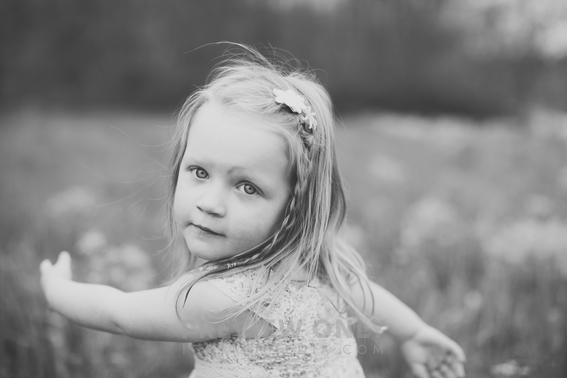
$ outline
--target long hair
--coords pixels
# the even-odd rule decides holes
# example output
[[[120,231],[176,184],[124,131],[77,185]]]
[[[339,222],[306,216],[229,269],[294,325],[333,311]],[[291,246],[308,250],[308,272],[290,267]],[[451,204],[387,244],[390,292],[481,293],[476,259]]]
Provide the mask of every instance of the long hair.
[[[253,285],[252,296],[230,315],[235,316],[248,309],[254,314],[269,310],[263,300],[269,291],[277,298],[293,278],[292,274],[298,267],[308,272],[308,283],[314,276],[329,284],[343,299],[355,320],[359,320],[374,331],[376,325],[356,305],[350,293],[352,285],[359,284],[362,289],[370,287],[365,266],[359,254],[339,238],[338,233],[345,217],[346,203],[334,145],[334,128],[336,123],[329,94],[311,73],[284,63],[273,63],[254,49],[240,45],[246,53],[227,58],[213,70],[204,87],[196,91],[186,100],[179,114],[177,129],[172,141],[173,150],[170,167],[167,209],[170,234],[177,244],[176,253],[177,278],[193,268],[195,260],[182,238],[174,220],[173,203],[180,167],[193,117],[201,106],[208,102],[214,102],[233,110],[264,118],[271,129],[286,142],[289,164],[290,196],[280,223],[270,237],[258,246],[229,258],[207,263],[201,273],[189,275],[177,294],[178,302],[176,309],[184,305],[189,291],[194,284],[205,277],[224,277],[239,271],[257,268],[259,273]],[[272,92],[274,88],[285,91],[291,89],[304,97],[316,115],[317,127],[312,133],[300,126],[297,114],[282,110],[282,106],[276,103]]]

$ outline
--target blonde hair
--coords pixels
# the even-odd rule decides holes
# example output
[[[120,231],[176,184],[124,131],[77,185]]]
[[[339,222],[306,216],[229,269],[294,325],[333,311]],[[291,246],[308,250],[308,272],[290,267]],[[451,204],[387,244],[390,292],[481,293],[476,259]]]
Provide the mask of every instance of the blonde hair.
[[[355,304],[350,289],[356,280],[362,288],[369,286],[365,265],[359,254],[340,239],[338,233],[344,220],[346,208],[343,186],[339,172],[334,143],[335,120],[329,94],[311,73],[291,68],[289,64],[276,64],[271,62],[253,48],[239,45],[246,52],[239,56],[232,55],[213,70],[206,85],[192,94],[185,102],[180,112],[177,129],[174,135],[167,208],[170,234],[180,247],[176,249],[179,269],[176,278],[193,268],[195,260],[183,241],[174,220],[173,203],[178,176],[192,120],[197,111],[203,104],[212,101],[232,109],[265,118],[269,127],[286,141],[289,162],[290,198],[280,223],[270,238],[254,248],[227,259],[205,263],[210,268],[203,273],[189,276],[178,294],[178,300],[185,292],[185,301],[191,287],[198,281],[206,277],[224,277],[239,271],[258,268],[258,277],[269,277],[269,281],[261,282],[257,279],[252,290],[254,294],[230,316],[235,316],[248,309],[255,315],[266,310],[263,297],[272,290],[276,298],[281,295],[293,277],[291,273],[299,267],[308,272],[308,282],[316,276],[331,285],[344,300],[354,317],[375,331],[375,324]],[[303,96],[316,114],[318,127],[311,133],[299,125],[297,114],[283,111],[281,105],[276,103],[272,92],[274,88],[285,91],[291,89]]]

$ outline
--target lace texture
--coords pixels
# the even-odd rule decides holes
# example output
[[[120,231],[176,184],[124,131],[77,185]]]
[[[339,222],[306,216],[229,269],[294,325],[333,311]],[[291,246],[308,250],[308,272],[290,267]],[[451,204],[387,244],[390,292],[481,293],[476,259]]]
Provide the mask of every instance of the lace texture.
[[[268,338],[248,339],[236,336],[216,339],[190,344],[195,356],[195,368],[189,378],[276,378],[300,377],[317,378],[344,377],[349,378],[364,378],[364,374],[356,356],[357,344],[353,336],[349,333],[345,314],[336,310],[341,303],[338,296],[329,286],[316,279],[306,285],[300,286],[293,282],[286,287],[285,293],[266,311],[258,315],[274,326],[275,330]],[[250,296],[257,270],[248,270],[225,277],[210,279],[210,283],[222,292],[236,301],[241,302]]]

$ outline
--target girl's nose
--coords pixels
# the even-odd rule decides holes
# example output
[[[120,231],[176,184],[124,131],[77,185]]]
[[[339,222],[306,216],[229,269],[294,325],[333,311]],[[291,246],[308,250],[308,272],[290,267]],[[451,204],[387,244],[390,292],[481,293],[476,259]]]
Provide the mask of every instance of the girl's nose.
[[[209,186],[205,191],[202,196],[198,199],[196,203],[196,207],[201,211],[214,216],[219,217],[223,217],[226,213],[226,209],[224,203],[224,197],[220,189]]]

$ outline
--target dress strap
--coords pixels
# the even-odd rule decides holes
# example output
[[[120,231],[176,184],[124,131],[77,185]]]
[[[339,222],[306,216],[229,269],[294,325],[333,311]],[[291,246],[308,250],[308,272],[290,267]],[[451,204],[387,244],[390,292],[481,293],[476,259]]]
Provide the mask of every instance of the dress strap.
[[[247,300],[251,295],[252,285],[256,277],[256,271],[250,270],[236,272],[228,276],[221,277],[207,278],[207,282],[209,282],[223,293],[235,301],[241,303]]]
[[[220,291],[238,303],[244,303],[253,295],[252,291],[255,285],[261,285],[264,278],[259,275],[259,268],[247,269],[249,270],[240,271],[225,277],[216,277],[208,279],[208,282]],[[262,301],[265,305],[265,310],[257,312],[256,314],[278,329],[287,327],[287,324],[294,310],[293,299],[294,294],[297,290],[296,283],[292,281],[275,301],[275,294],[270,290]]]

